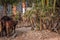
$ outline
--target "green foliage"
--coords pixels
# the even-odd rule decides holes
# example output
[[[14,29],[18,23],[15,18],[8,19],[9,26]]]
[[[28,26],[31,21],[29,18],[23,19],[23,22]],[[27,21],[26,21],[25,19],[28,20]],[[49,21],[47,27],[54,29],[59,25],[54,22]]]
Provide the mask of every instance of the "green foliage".
[[[21,1],[18,0],[0,0],[0,4],[4,6],[4,11],[5,9],[4,14],[7,15],[7,10],[8,4],[15,5]]]
[[[4,3],[9,4],[15,4],[19,2],[19,0],[0,0],[0,4],[3,5]]]
[[[32,8],[33,9],[25,13],[25,15],[27,17],[30,18],[31,21],[33,19],[33,16],[34,14],[38,14],[36,20],[37,20],[36,22],[38,23],[36,25],[37,28],[41,29],[42,27],[41,27],[41,24],[42,24],[41,19],[45,20],[48,19],[56,15],[54,15],[54,12],[55,12],[56,0],[35,0],[35,1],[33,1],[34,2],[35,6]],[[38,20],[39,17],[39,20]],[[38,21],[38,22],[37,21]]]
[[[59,7],[60,5],[60,0],[56,0],[56,3]]]

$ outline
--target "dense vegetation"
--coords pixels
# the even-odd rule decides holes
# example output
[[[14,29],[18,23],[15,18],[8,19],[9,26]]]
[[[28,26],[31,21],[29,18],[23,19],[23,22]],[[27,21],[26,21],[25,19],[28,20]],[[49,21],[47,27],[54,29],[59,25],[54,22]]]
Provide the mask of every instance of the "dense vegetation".
[[[0,5],[3,5],[4,9],[4,14],[7,15],[7,8],[9,4],[14,5],[15,5],[21,0],[0,0]]]
[[[55,30],[56,31],[57,29],[59,30],[58,28],[59,28],[59,23],[58,22],[60,20],[60,18],[59,18],[59,12],[57,10],[59,10],[60,8],[59,8],[59,1],[56,0],[35,0],[35,1],[32,1],[34,3],[34,7],[32,7],[32,10],[28,11],[25,13],[24,17],[26,17],[26,18],[30,19],[31,22],[33,22],[33,25],[35,25],[37,27],[37,29],[43,30],[42,29],[49,29],[49,30]],[[56,26],[53,26],[53,25],[56,25]],[[56,30],[54,29],[56,27]],[[58,7],[58,9],[57,8]],[[57,22],[55,23],[55,22]],[[35,17],[34,17],[35,16]],[[56,24],[57,23],[57,24]],[[36,24],[36,25],[35,24]],[[57,25],[58,25],[58,26]],[[58,28],[57,27],[58,27]]]
[[[25,12],[24,19],[25,17],[28,21],[29,19],[29,23],[30,22],[38,28],[36,29],[42,30],[43,28],[45,29],[49,28],[47,29],[51,29],[52,25],[53,27],[54,22],[58,23],[56,25],[58,24],[58,29],[59,27],[59,23],[58,22],[60,19],[59,17],[60,15],[59,13],[60,5],[59,6],[60,2],[59,0],[28,0],[30,7],[34,2],[34,4],[31,10],[30,11],[26,11],[26,14]],[[4,6],[5,10],[5,14],[7,10],[7,4],[11,4],[12,5],[16,4],[21,0],[16,1],[18,0],[0,0],[0,4]],[[20,1],[25,2],[27,0],[22,0]],[[57,9],[57,7],[58,7],[58,8]],[[58,18],[57,19],[57,17],[58,17]],[[54,27],[53,28],[54,30]]]

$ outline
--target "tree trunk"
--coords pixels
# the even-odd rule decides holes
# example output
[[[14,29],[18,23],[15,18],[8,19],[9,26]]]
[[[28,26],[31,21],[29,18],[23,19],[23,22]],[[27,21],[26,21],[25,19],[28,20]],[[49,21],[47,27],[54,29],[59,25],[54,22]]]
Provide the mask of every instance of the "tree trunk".
[[[57,0],[54,0],[53,9],[53,13],[55,13],[56,1]]]
[[[12,5],[12,11],[14,16],[16,16],[16,8],[17,10],[16,5]]]
[[[22,9],[23,13],[22,11],[23,15],[24,15],[24,14],[26,10],[25,11],[26,7],[26,3],[24,2],[22,2]]]
[[[12,7],[13,19],[14,21],[16,16],[17,11],[16,8],[17,10],[16,5],[13,4]]]
[[[4,12],[3,16],[6,16],[7,14],[7,5],[8,7],[7,3],[4,3],[4,9],[3,14]]]

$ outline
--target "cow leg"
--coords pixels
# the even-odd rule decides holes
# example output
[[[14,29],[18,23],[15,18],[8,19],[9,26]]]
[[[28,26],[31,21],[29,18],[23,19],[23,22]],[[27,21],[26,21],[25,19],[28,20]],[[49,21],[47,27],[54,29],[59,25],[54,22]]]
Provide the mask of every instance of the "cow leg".
[[[17,26],[18,21],[14,21],[15,23],[13,27],[14,33],[17,31],[15,30],[16,28],[16,24]]]
[[[15,34],[15,28],[13,26],[13,30]]]
[[[3,33],[1,32],[3,32],[2,29],[1,27],[0,34],[1,38]]]
[[[8,38],[8,28],[6,28],[6,35]]]
[[[7,38],[9,35],[9,25],[7,21],[6,23],[6,30]]]
[[[1,38],[3,35],[3,31],[1,31],[0,34]]]

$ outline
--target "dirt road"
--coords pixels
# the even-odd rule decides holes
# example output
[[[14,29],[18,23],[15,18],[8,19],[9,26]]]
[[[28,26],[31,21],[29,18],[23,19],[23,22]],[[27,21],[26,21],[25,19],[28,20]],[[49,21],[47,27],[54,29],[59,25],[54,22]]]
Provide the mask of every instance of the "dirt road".
[[[37,31],[33,30],[35,31],[31,31],[31,27],[26,27],[28,28],[22,27],[24,28],[18,28],[16,29],[16,33],[12,36],[8,38],[6,37],[0,37],[0,40],[60,40],[60,35],[56,33],[48,31],[49,30]]]

